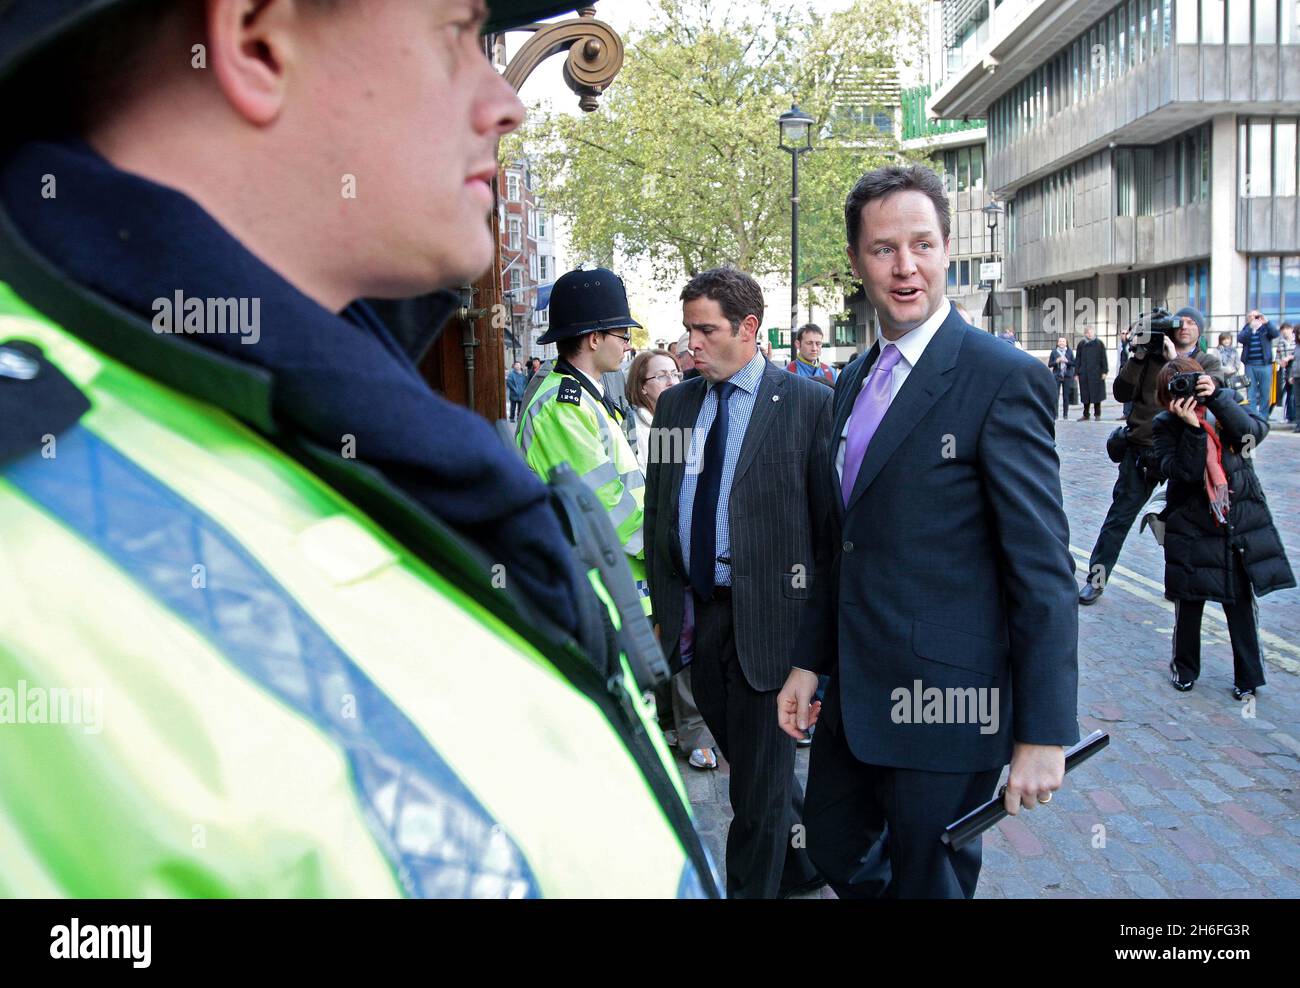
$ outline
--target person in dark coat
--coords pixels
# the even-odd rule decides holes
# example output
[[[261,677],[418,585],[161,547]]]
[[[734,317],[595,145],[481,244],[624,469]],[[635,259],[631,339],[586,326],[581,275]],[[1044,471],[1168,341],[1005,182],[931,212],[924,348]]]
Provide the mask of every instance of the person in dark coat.
[[[1235,391],[1221,387],[1191,358],[1181,357],[1168,362],[1158,374],[1157,396],[1164,409],[1153,420],[1154,455],[1168,484],[1164,511],[1165,597],[1175,602],[1175,625],[1170,669],[1172,685],[1180,691],[1191,690],[1200,673],[1200,621],[1206,600],[1221,602],[1227,619],[1233,653],[1235,698],[1248,698],[1265,682],[1257,623],[1255,596],[1297,586],[1252,463],[1253,451],[1269,432],[1268,422],[1238,403]],[[1168,389],[1175,373],[1199,373],[1195,392],[1205,400],[1201,405],[1195,397],[1174,398]]]
[[[1061,419],[1068,419],[1069,408],[1076,385],[1076,358],[1073,350],[1069,348],[1067,340],[1064,336],[1058,338],[1057,345],[1048,357],[1048,366],[1056,380],[1061,402]]]
[[[515,361],[510,372],[507,374],[506,381],[509,404],[509,421],[513,422],[517,419],[528,380],[528,375],[523,371],[523,366],[519,361]]]
[[[1096,338],[1095,328],[1089,324],[1084,331],[1085,339],[1079,342],[1076,352],[1078,379],[1083,410],[1082,420],[1089,420],[1089,406],[1093,406],[1093,415],[1098,422],[1101,418],[1100,405],[1105,393],[1105,378],[1109,371],[1106,347],[1102,341]]]

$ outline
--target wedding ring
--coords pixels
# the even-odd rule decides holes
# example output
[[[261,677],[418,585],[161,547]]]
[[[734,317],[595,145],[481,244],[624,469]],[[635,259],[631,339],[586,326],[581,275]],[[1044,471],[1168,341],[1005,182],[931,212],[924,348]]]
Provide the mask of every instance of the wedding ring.
[[[1045,799],[1042,795],[1038,795],[1038,802],[1041,804],[1046,804],[1050,802],[1052,798],[1052,793],[1048,792]]]

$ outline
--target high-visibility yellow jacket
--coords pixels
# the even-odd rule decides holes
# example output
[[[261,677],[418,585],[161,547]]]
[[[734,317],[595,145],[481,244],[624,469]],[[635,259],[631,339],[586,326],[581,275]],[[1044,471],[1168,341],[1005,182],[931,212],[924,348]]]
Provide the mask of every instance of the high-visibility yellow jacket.
[[[553,370],[533,395],[516,426],[516,440],[529,466],[545,482],[554,466],[568,463],[604,505],[621,543],[641,595],[643,610],[651,614],[643,538],[645,479],[620,423],[573,377]]]
[[[459,573],[430,565],[308,467],[230,415],[115,361],[31,308],[0,282],[1,390],[65,381],[89,403],[84,415],[0,464],[0,896],[340,896],[627,897],[717,894],[677,773],[631,678],[607,684],[572,650],[539,643]]]

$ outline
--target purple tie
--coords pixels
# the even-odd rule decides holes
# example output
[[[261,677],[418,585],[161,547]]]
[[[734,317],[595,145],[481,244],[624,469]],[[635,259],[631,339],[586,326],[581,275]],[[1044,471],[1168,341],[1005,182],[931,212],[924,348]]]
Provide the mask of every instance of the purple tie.
[[[891,345],[884,348],[854,403],[848,427],[842,476],[842,494],[846,508],[853,491],[867,447],[878,428],[890,404],[892,389],[892,370],[902,356],[898,346]]]

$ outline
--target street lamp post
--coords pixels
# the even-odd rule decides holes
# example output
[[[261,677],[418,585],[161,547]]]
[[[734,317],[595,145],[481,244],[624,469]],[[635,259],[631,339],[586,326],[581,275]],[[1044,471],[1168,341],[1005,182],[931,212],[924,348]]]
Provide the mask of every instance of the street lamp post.
[[[995,198],[990,197],[989,201],[982,209],[986,219],[990,237],[990,249],[993,254],[997,254],[997,229],[1003,209],[1000,203]],[[994,300],[994,307],[990,307],[990,332],[994,332],[994,325],[993,321],[996,317],[996,300]],[[992,280],[990,287],[990,298],[994,295],[999,278]]]
[[[790,320],[791,360],[796,360],[794,338],[795,326],[798,320],[798,282],[799,251],[798,228],[799,194],[799,157],[812,149],[812,130],[813,118],[792,103],[791,109],[779,116],[778,121],[780,137],[779,147],[791,154],[792,165],[791,222],[792,237],[791,244],[791,297]]]

